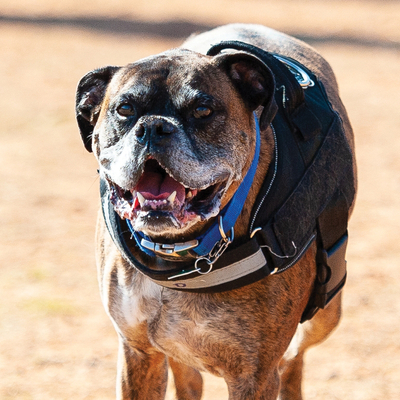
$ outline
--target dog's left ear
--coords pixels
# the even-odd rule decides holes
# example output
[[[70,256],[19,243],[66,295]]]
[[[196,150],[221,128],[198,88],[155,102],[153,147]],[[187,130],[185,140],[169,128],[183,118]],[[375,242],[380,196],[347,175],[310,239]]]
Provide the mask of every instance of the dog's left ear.
[[[79,82],[76,95],[76,116],[82,139],[86,149],[90,152],[92,152],[92,136],[93,130],[98,118],[106,90],[109,83],[115,72],[119,70],[119,67],[114,67],[110,66],[103,68],[94,70],[86,74]]]
[[[278,108],[274,98],[275,88],[275,81],[273,73],[265,63],[255,56],[242,52],[237,52],[216,56],[215,60],[220,67],[225,70],[228,75],[249,109],[253,111],[260,105],[264,106],[260,119],[260,127],[262,130],[266,128],[274,118]]]

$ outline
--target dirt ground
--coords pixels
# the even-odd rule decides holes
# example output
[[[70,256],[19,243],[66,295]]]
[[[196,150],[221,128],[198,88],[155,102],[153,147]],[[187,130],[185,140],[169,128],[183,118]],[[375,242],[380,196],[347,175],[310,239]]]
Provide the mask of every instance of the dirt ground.
[[[348,251],[348,281],[344,294],[344,315],[340,327],[327,341],[309,352],[306,359],[304,391],[306,399],[343,400],[400,400],[400,122],[400,2],[396,1],[256,0],[161,0],[143,1],[15,0],[0,4],[0,352],[0,399],[30,399],[39,400],[89,399],[106,400],[114,398],[117,337],[103,310],[98,293],[94,259],[94,227],[98,205],[98,183],[95,160],[82,147],[74,117],[74,98],[77,81],[89,70],[108,64],[121,65],[180,44],[183,37],[194,31],[229,22],[251,22],[265,24],[302,38],[314,46],[329,60],[337,74],[342,96],[355,130],[359,171],[359,191],[356,209],[350,225],[351,240]],[[228,399],[224,382],[207,374],[204,400]],[[173,389],[168,391],[168,400],[174,399]]]

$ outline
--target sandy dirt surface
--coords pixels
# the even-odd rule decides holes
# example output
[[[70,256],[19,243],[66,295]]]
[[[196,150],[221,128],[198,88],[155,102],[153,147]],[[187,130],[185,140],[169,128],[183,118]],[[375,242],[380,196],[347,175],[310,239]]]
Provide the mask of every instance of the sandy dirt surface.
[[[95,160],[82,147],[74,117],[74,98],[77,81],[89,70],[108,64],[121,65],[180,44],[183,37],[194,31],[229,22],[254,22],[280,29],[304,39],[314,46],[329,60],[337,74],[343,100],[347,107],[355,130],[360,183],[356,209],[350,225],[351,240],[348,251],[349,276],[344,295],[344,316],[340,327],[327,341],[307,354],[304,389],[305,399],[344,400],[396,400],[400,398],[400,113],[400,3],[396,1],[269,1],[265,0],[141,1],[16,0],[0,5],[0,355],[0,399],[54,400],[75,399],[114,399],[117,336],[103,310],[98,292],[94,259],[94,228],[98,205],[98,183]],[[204,400],[228,399],[224,382],[207,374]],[[168,391],[168,400],[174,399],[173,389]]]

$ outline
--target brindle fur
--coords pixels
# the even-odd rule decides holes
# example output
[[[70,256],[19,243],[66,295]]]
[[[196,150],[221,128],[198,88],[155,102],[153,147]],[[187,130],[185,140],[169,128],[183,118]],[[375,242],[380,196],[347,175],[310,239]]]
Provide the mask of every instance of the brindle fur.
[[[221,293],[190,293],[162,288],[132,268],[123,259],[113,243],[100,214],[97,227],[97,260],[102,301],[119,335],[119,348],[117,394],[118,399],[159,400],[165,398],[168,364],[173,370],[178,400],[201,399],[202,379],[198,371],[207,371],[224,378],[228,387],[230,400],[248,400],[261,399],[300,400],[303,356],[307,348],[324,340],[339,322],[341,310],[341,295],[337,296],[326,309],[319,311],[312,320],[298,324],[312,291],[316,275],[315,246],[311,247],[295,266],[282,273],[241,288]],[[178,101],[184,106],[187,100],[179,89],[183,82],[189,80],[222,101],[223,117],[209,126],[174,125],[174,134],[162,138],[162,146],[154,142],[153,153],[164,153],[159,155],[184,182],[207,180],[213,171],[220,171],[222,163],[231,174],[232,184],[223,199],[223,206],[234,193],[250,163],[255,143],[252,115],[254,99],[247,98],[235,80],[240,72],[234,62],[228,70],[214,59],[197,54],[206,52],[210,45],[223,40],[241,40],[297,60],[314,72],[324,84],[332,105],[342,118],[347,139],[353,149],[352,130],[345,110],[339,98],[335,77],[328,63],[310,47],[295,39],[261,26],[247,25],[228,25],[188,39],[182,47],[197,53],[178,49],[150,59],[145,62],[106,70],[95,82],[90,75],[79,88],[77,97],[81,131],[87,146],[92,145],[99,162],[122,187],[128,187],[142,171],[131,164],[141,165],[145,156],[142,148],[131,140],[132,149],[122,157],[124,149],[114,150],[121,140],[120,128],[109,118],[108,109],[115,96],[140,81],[144,85],[133,90],[143,90],[146,103],[158,96],[161,100],[153,105],[152,114],[174,116]],[[247,233],[250,212],[271,160],[273,139],[268,123],[264,123],[262,133],[262,152],[254,183],[241,215],[235,226],[235,235],[240,238]],[[206,223],[200,222],[181,233],[169,230],[165,236],[161,230],[153,236],[157,239],[166,236],[175,241],[190,240],[203,230]],[[188,151],[180,152],[190,137],[196,136],[197,148],[209,155],[199,165]],[[95,127],[91,144],[86,138]],[[174,97],[173,102],[167,94],[166,87]],[[160,262],[152,268],[162,268],[164,263]],[[252,81],[251,74],[240,78]],[[132,252],[141,259],[133,247]]]

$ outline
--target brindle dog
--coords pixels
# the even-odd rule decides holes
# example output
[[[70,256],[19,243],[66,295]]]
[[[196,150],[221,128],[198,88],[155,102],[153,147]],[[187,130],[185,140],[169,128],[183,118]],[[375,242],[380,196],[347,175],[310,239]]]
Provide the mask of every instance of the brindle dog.
[[[324,85],[332,106],[342,119],[347,140],[353,149],[352,131],[346,112],[338,95],[337,83],[329,65],[315,50],[300,41],[262,26],[246,25],[227,25],[190,38],[179,48],[141,60],[123,67],[108,67],[90,72],[80,82],[77,95],[77,117],[86,148],[93,151],[99,163],[100,175],[114,191],[113,202],[116,212],[123,218],[129,219],[134,229],[144,233],[156,242],[184,242],[197,237],[206,229],[232,197],[250,166],[255,150],[255,127],[253,112],[259,113],[261,129],[261,154],[253,184],[234,229],[236,239],[247,235],[250,213],[273,156],[274,141],[270,125],[271,113],[259,106],[272,103],[273,79],[271,73],[257,58],[239,51],[222,53],[213,57],[205,55],[211,44],[226,40],[239,40],[296,60],[314,73]],[[119,336],[117,398],[122,399],[159,400],[165,397],[168,366],[172,367],[178,400],[201,399],[202,379],[199,371],[207,371],[224,378],[228,387],[230,400],[278,399],[293,400],[302,399],[301,388],[303,356],[307,348],[324,340],[339,322],[341,311],[341,294],[304,324],[298,324],[312,292],[316,276],[316,246],[312,245],[297,264],[283,273],[265,278],[243,287],[217,293],[197,293],[172,290],[159,285],[130,266],[124,259],[111,239],[101,215],[97,227],[97,260],[102,300]],[[163,261],[156,257],[145,257],[152,269],[163,269]],[[130,252],[142,259],[140,251],[132,241]]]

